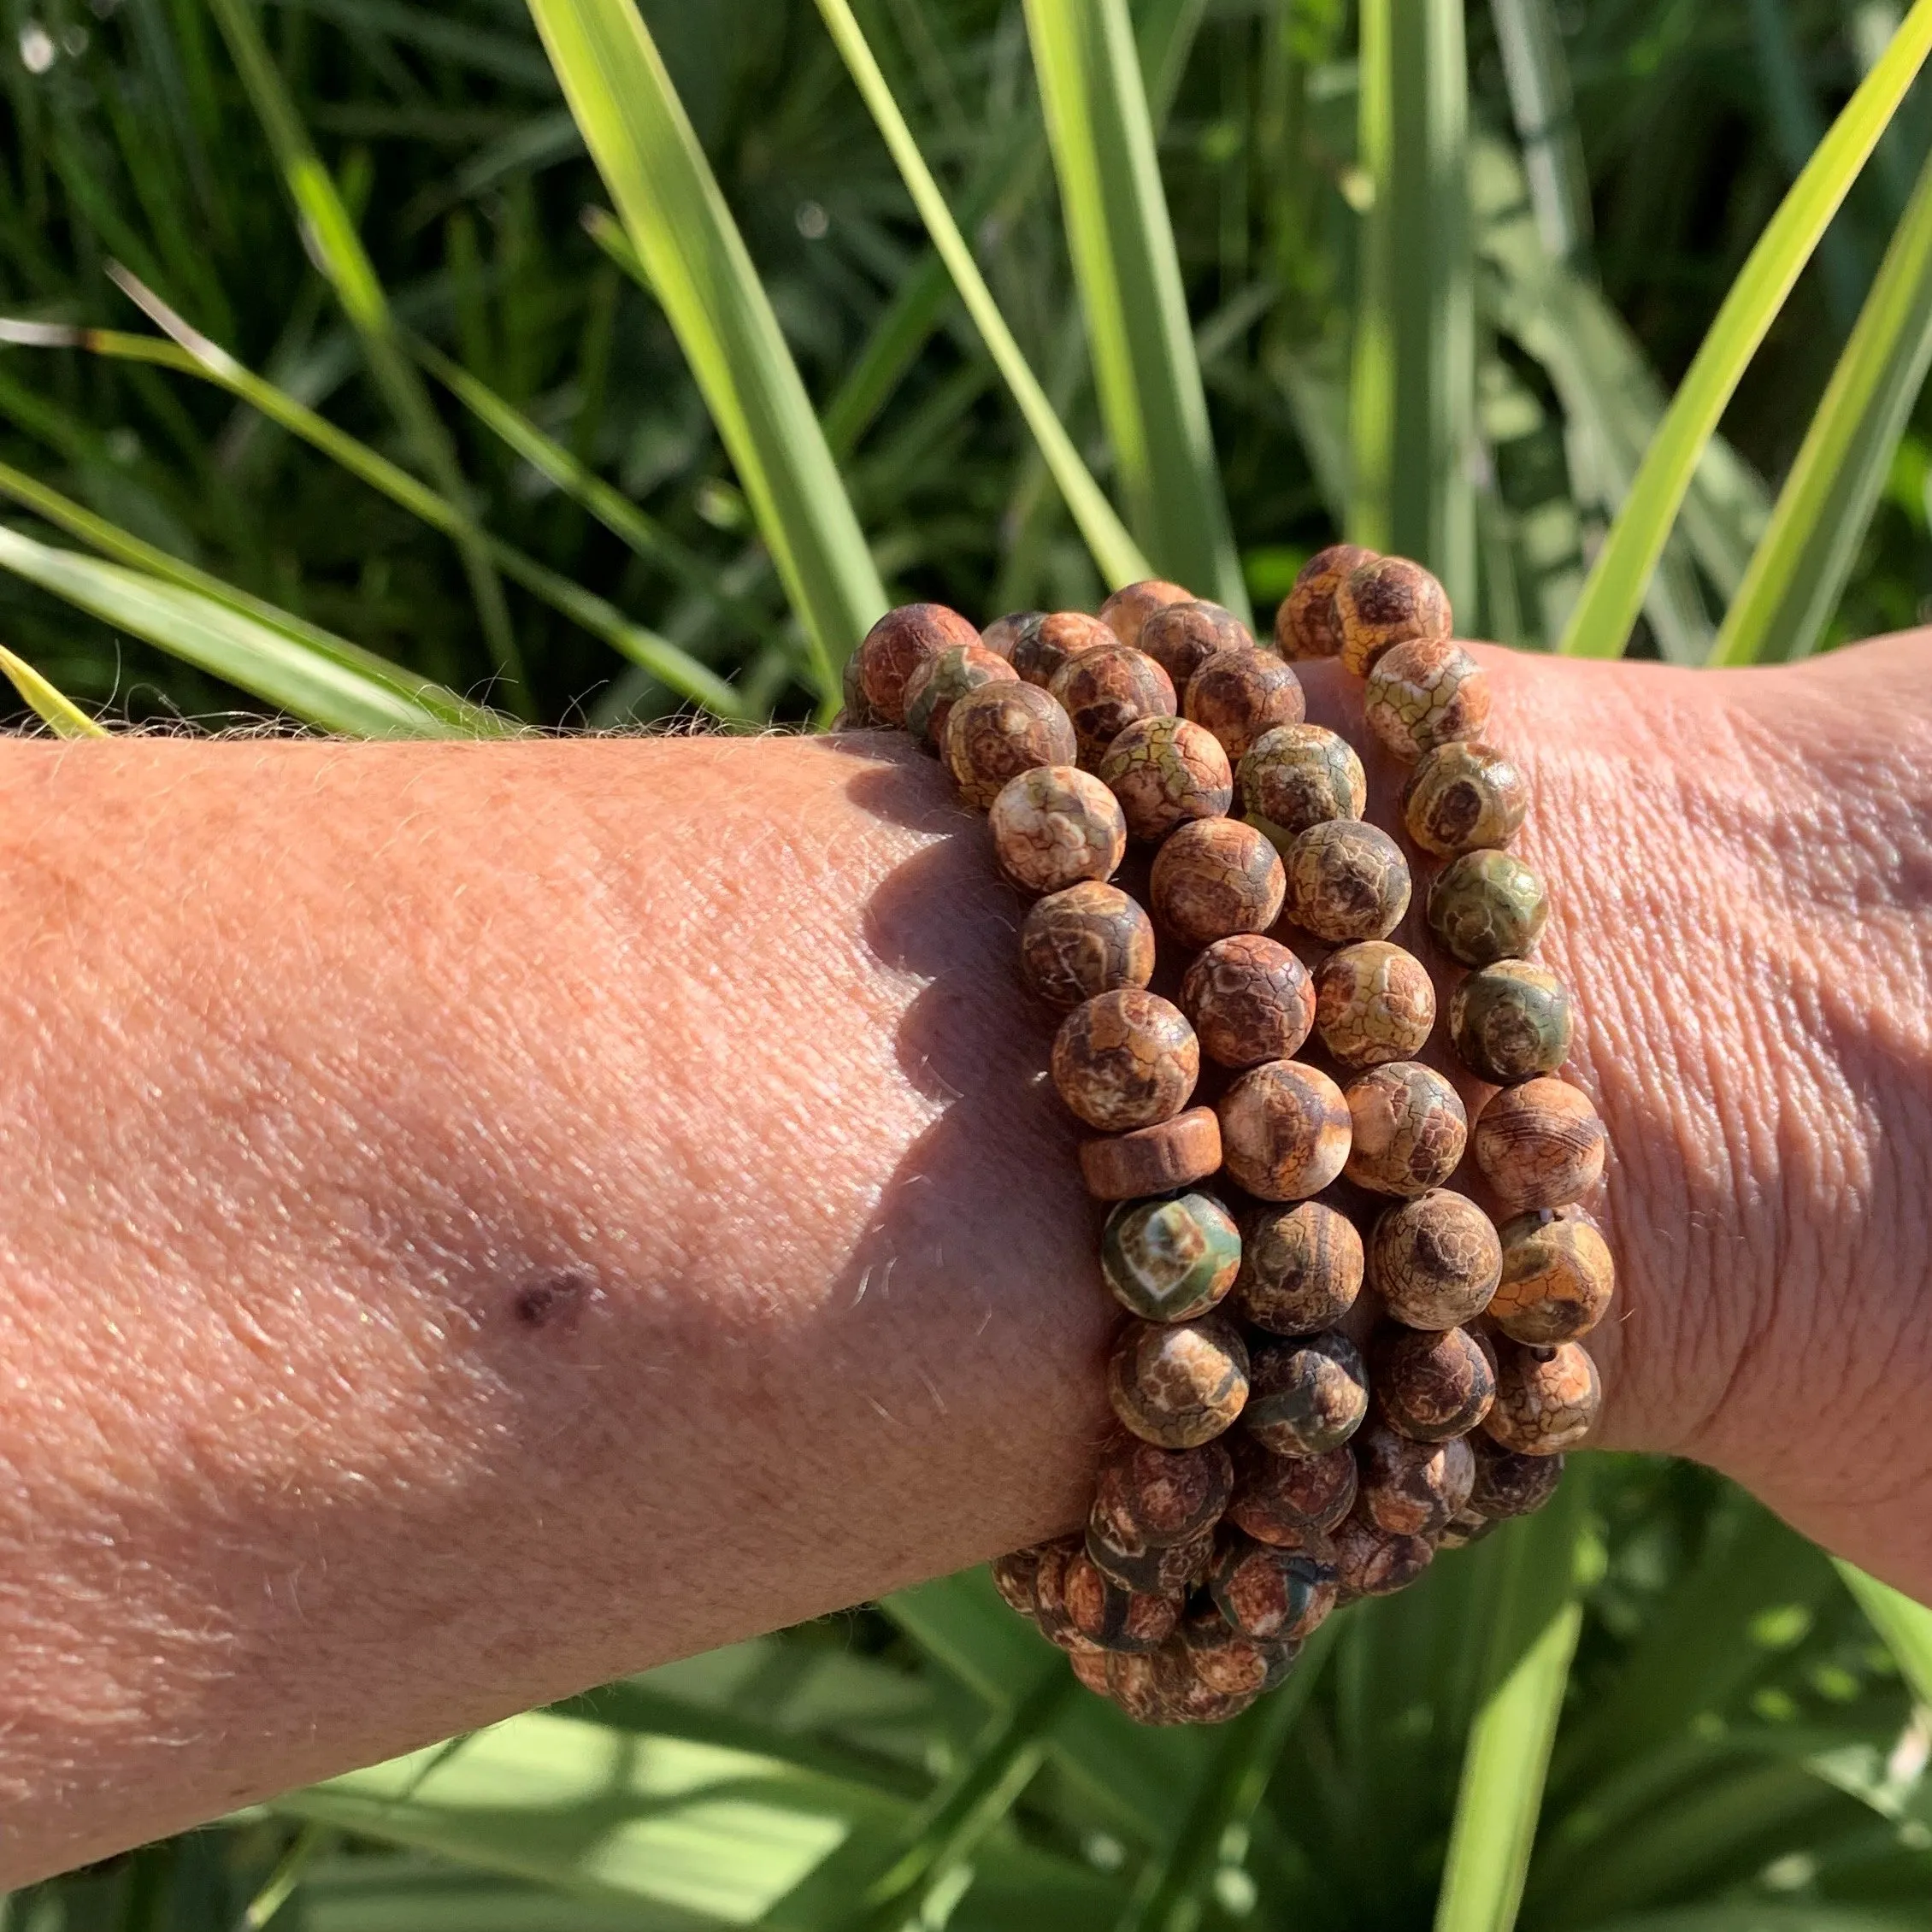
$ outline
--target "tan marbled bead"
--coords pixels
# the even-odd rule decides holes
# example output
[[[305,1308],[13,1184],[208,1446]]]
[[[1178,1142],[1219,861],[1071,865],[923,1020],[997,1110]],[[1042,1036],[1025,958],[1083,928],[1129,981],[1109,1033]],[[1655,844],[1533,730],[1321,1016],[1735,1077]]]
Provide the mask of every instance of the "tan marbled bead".
[[[1258,1327],[1281,1335],[1300,1335],[1331,1328],[1340,1322],[1355,1305],[1364,1279],[1365,1255],[1361,1236],[1346,1216],[1324,1203],[1306,1199],[1290,1207],[1269,1207],[1252,1211],[1242,1222],[1243,1255],[1234,1296],[1246,1318]]]
[[[1061,891],[1084,880],[1106,880],[1118,868],[1127,846],[1126,825],[1116,799],[1098,779],[1075,768],[1061,765],[1029,769],[1010,781],[994,799],[988,812],[996,860],[1004,876],[1023,890],[1042,894]]]
[[[1275,654],[1250,646],[1238,646],[1216,652],[1195,671],[1186,686],[1181,708],[1187,717],[1211,731],[1232,760],[1239,761],[1266,732],[1280,725],[1299,722],[1305,717],[1305,695],[1293,666]]]
[[[1055,1036],[1051,1059],[1052,1079],[1064,1103],[1085,1123],[1104,1133],[1125,1133],[1169,1119],[1184,1108],[1199,1076],[1199,1051],[1195,1035],[1179,1007],[1143,989],[1130,987],[1098,996],[1069,1013]]]
[[[1301,833],[1316,824],[1339,818],[1360,818],[1366,806],[1366,775],[1358,756],[1340,735],[1322,726],[1299,722],[1276,726],[1261,735],[1240,760],[1235,776],[1243,816],[1269,836],[1284,855]]]
[[[1493,1401],[1495,1387],[1494,1348],[1476,1331],[1456,1326],[1439,1332],[1394,1328],[1379,1336],[1371,1355],[1373,1391],[1382,1417],[1398,1433],[1423,1443],[1465,1435],[1480,1423]]]
[[[1074,724],[1082,769],[1095,770],[1119,733],[1138,718],[1173,716],[1177,709],[1172,682],[1163,669],[1145,653],[1112,640],[1070,658],[1052,674],[1048,688],[1060,702]]]
[[[1189,968],[1180,989],[1180,999],[1208,1056],[1222,1065],[1239,1069],[1293,1056],[1305,1040],[1315,1020],[1315,995],[1312,980],[1297,956],[1287,948],[1260,934],[1243,934],[1217,940],[1202,951]]]
[[[1020,631],[1014,638],[1010,661],[1022,681],[1046,688],[1067,662],[1085,651],[1118,641],[1110,627],[1083,611],[1049,612]]]
[[[1121,642],[1131,647],[1139,647],[1142,627],[1154,612],[1169,605],[1195,601],[1192,592],[1179,585],[1164,580],[1144,580],[1116,590],[1102,603],[1097,621],[1107,627]]]
[[[1271,842],[1254,828],[1225,818],[1193,820],[1180,827],[1163,843],[1152,863],[1150,895],[1156,920],[1182,945],[1199,948],[1238,933],[1264,933],[1280,914],[1284,888],[1282,863]]]
[[[1218,1118],[1210,1108],[1201,1106],[1187,1109],[1166,1121],[1123,1134],[1082,1141],[1079,1152],[1083,1180],[1089,1193],[1100,1201],[1126,1201],[1171,1192],[1213,1175],[1222,1165],[1222,1148]]]
[[[1549,1501],[1559,1486],[1564,1469],[1564,1455],[1524,1455],[1505,1446],[1487,1433],[1480,1430],[1470,1439],[1476,1464],[1476,1476],[1469,1508],[1493,1522],[1532,1514]]]
[[[984,648],[1010,662],[1016,644],[1023,634],[1043,621],[1047,613],[1034,610],[1009,613],[993,620],[981,630],[981,643]]]
[[[1353,1435],[1367,1415],[1369,1400],[1367,1372],[1358,1349],[1345,1334],[1333,1330],[1313,1335],[1282,1340],[1258,1338],[1251,1353],[1248,1399],[1243,1419],[1246,1431],[1275,1454],[1315,1457],[1339,1446]]]
[[[1411,765],[1439,745],[1478,736],[1488,719],[1492,701],[1488,680],[1471,654],[1447,639],[1416,639],[1393,646],[1380,656],[1369,674],[1364,699],[1364,717],[1379,739],[1399,761]]]
[[[1358,1491],[1355,1457],[1346,1443],[1313,1456],[1278,1455],[1241,1430],[1232,1434],[1234,1481],[1225,1512],[1229,1522],[1258,1540],[1281,1546],[1295,1543],[1309,1529],[1329,1533],[1348,1516]]]
[[[1405,1061],[1383,1063],[1353,1081],[1345,1092],[1352,1119],[1352,1147],[1345,1171],[1349,1179],[1374,1193],[1405,1197],[1418,1195],[1446,1181],[1461,1161],[1467,1136],[1467,1116],[1453,1085],[1440,1075],[1417,1062]]]
[[[1368,1277],[1393,1320],[1419,1329],[1444,1329],[1469,1322],[1486,1311],[1501,1275],[1501,1246],[1496,1228],[1477,1205],[1462,1194],[1439,1189],[1388,1208],[1378,1219],[1367,1243]]]
[[[1215,1605],[1233,1629],[1254,1641],[1304,1643],[1334,1609],[1339,1592],[1335,1556],[1328,1537],[1319,1530],[1308,1529],[1287,1543],[1263,1544],[1234,1529],[1223,1529],[1208,1585]]]
[[[1037,1546],[1033,1582],[1035,1623],[1049,1641],[1070,1652],[1098,1652],[1099,1647],[1072,1628],[1066,1611],[1063,1587],[1068,1565],[1084,1548],[1081,1537],[1069,1535]]]
[[[1286,1676],[1299,1652],[1293,1642],[1258,1642],[1232,1629],[1218,1610],[1210,1603],[1189,1611],[1183,1618],[1172,1643],[1185,1653],[1194,1676],[1202,1686],[1224,1698],[1252,1698],[1275,1686]]]
[[[907,732],[923,750],[937,756],[943,741],[943,733],[954,704],[971,692],[993,683],[1018,682],[1016,674],[1007,659],[980,645],[953,645],[925,661],[908,678],[905,687],[905,722]]]
[[[1223,1318],[1212,1315],[1188,1323],[1129,1322],[1109,1359],[1108,1391],[1118,1419],[1134,1434],[1165,1448],[1195,1448],[1225,1433],[1239,1417],[1247,1397],[1248,1352],[1237,1328]]]
[[[1440,582],[1419,564],[1399,557],[1377,557],[1360,565],[1344,578],[1335,592],[1335,616],[1341,639],[1340,655],[1346,670],[1365,678],[1381,653],[1399,644],[1418,639],[1446,639],[1453,626],[1449,601]]]
[[[1506,755],[1485,743],[1452,740],[1437,745],[1423,756],[1405,782],[1401,803],[1405,828],[1418,846],[1436,858],[1449,859],[1481,848],[1505,848],[1520,828],[1527,812],[1528,788],[1518,767]]]
[[[1436,1015],[1434,985],[1425,966],[1411,954],[1388,941],[1371,940],[1341,948],[1325,959],[1314,975],[1316,997],[1315,1029],[1325,1049],[1342,1065],[1353,1070],[1411,1058],[1421,1051],[1433,1030]]]
[[[1187,820],[1224,816],[1233,800],[1233,771],[1218,741],[1204,727],[1169,714],[1134,719],[1119,731],[1098,763],[1098,775],[1119,799],[1131,838],[1156,844]]]
[[[1285,902],[1288,917],[1296,925],[1333,945],[1386,938],[1399,923],[1410,904],[1411,884],[1408,864],[1396,842],[1380,828],[1359,821],[1338,819],[1315,824],[1298,836],[1287,855]]]
[[[1505,1340],[1498,1346],[1497,1397],[1481,1427],[1497,1443],[1522,1455],[1546,1456],[1569,1450],[1583,1441],[1596,1421],[1601,1405],[1600,1384],[1594,1362],[1582,1346],[1570,1341],[1549,1349],[1528,1348]]]
[[[1463,1063],[1483,1080],[1503,1086],[1557,1072],[1569,1056],[1575,1028],[1569,991],[1552,970],[1537,962],[1507,958],[1470,972],[1459,984],[1451,999],[1448,1018],[1450,1036]]]
[[[1341,650],[1342,634],[1334,599],[1341,584],[1356,568],[1374,560],[1375,552],[1358,545],[1340,542],[1316,551],[1301,568],[1289,593],[1278,608],[1273,624],[1276,646],[1285,657],[1305,659],[1336,657]]]
[[[931,604],[916,604],[897,608],[879,619],[854,652],[853,684],[876,722],[898,727],[906,722],[906,684],[926,661],[954,646],[979,645],[980,633],[963,616],[945,606]]]
[[[1097,879],[1085,881],[1040,899],[1028,911],[1019,931],[1021,975],[1029,989],[1049,1005],[1066,1011],[1102,993],[1149,983],[1156,961],[1156,941],[1152,922],[1135,900],[1116,886]]]
[[[1098,1567],[1124,1587],[1181,1598],[1205,1581],[1214,1552],[1214,1525],[1210,1525],[1193,1536],[1175,1544],[1149,1542],[1107,1498],[1098,1496],[1089,1513],[1083,1546]]]
[[[1189,1542],[1213,1527],[1226,1511],[1234,1487],[1234,1466],[1228,1446],[1216,1440],[1190,1450],[1168,1450],[1128,1434],[1113,1440],[1102,1457],[1096,1477],[1095,1506],[1102,1520],[1151,1546],[1171,1546]]]
[[[1476,1118],[1471,1147],[1477,1166],[1503,1205],[1513,1213],[1563,1206],[1583,1199],[1602,1178],[1607,1150],[1607,1131],[1586,1096],[1564,1081],[1545,1076],[1499,1091],[1486,1103]]]
[[[1379,1422],[1363,1428],[1352,1444],[1360,1472],[1357,1511],[1387,1534],[1428,1537],[1441,1531],[1466,1505],[1475,1478],[1474,1458],[1467,1442],[1458,1436],[1432,1441],[1417,1441]]]
[[[1340,1175],[1349,1155],[1351,1125],[1348,1107],[1340,1087],[1319,1069],[1290,1060],[1277,1060],[1252,1069],[1238,1078],[1217,1103],[1226,1168],[1236,1184],[1264,1201],[1296,1201],[1316,1195]]]
[[[1234,648],[1255,649],[1255,639],[1248,627],[1222,606],[1202,599],[1168,604],[1147,615],[1135,641],[1138,647],[1157,660],[1168,674],[1177,692],[1184,692],[1195,670],[1220,651]]]
[[[1152,1662],[1146,1658],[1130,1658],[1128,1654],[1098,1650],[1093,1652],[1069,1655],[1068,1661],[1070,1672],[1085,1688],[1097,1696],[1110,1699],[1110,1667],[1117,1661]]]
[[[1030,1618],[1036,1613],[1035,1582],[1041,1554],[1037,1547],[1029,1547],[993,1558],[989,1565],[990,1576],[1004,1601],[1014,1611]]]
[[[1143,1653],[1153,1652],[1171,1635],[1179,1618],[1180,1604],[1169,1596],[1125,1588],[1096,1565],[1084,1548],[1069,1559],[1061,1583],[1061,1595],[1069,1623],[1080,1635],[1108,1652]]]
[[[941,754],[963,804],[978,810],[988,810],[1007,784],[1023,773],[1045,766],[1072,767],[1078,751],[1072,727],[1060,705],[1046,691],[1029,685],[1002,682],[988,685],[956,701],[948,716],[941,741]]]
[[[1336,1529],[1332,1538],[1341,1601],[1393,1594],[1417,1582],[1433,1559],[1434,1547],[1425,1538],[1391,1534],[1379,1528],[1358,1509]]]
[[[1551,1346],[1579,1339],[1599,1324],[1615,1295],[1615,1266],[1611,1250],[1593,1221],[1577,1208],[1533,1210],[1513,1217],[1499,1229],[1503,1254],[1502,1277],[1487,1313],[1499,1328],[1518,1344]]]

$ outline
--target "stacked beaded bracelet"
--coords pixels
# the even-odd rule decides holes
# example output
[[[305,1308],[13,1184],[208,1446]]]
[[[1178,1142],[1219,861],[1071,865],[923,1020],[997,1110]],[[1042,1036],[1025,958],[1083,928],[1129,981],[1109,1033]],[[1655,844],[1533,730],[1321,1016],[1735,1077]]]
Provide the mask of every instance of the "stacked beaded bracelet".
[[[1556,1077],[1573,1038],[1569,992],[1533,954],[1548,912],[1543,881],[1507,848],[1525,816],[1525,785],[1508,757],[1480,740],[1490,704],[1483,671],[1456,642],[1442,586],[1415,563],[1342,544],[1311,558],[1279,612],[1269,652],[1228,611],[1163,581],[1129,586],[1100,610],[1004,616],[981,633],[943,606],[908,605],[879,621],[850,663],[845,723],[900,725],[945,761],[965,804],[987,810],[999,872],[1034,901],[1019,930],[1022,977],[1061,1020],[1050,1063],[1061,1099],[1093,1134],[1079,1153],[1087,1191],[1110,1205],[1100,1240],[1103,1276],[1129,1316],[1107,1367],[1119,1434],[1103,1452],[1086,1531],[998,1559],[993,1575],[1004,1598],[1069,1654],[1079,1679],[1145,1723],[1214,1722],[1235,1715],[1287,1673],[1305,1640],[1336,1605],[1413,1582],[1434,1558],[1545,1503],[1599,1409],[1597,1371],[1578,1340],[1603,1316],[1614,1287],[1611,1255],[1581,1202],[1602,1175],[1606,1135],[1586,1097]],[[1418,1058],[1435,1027],[1437,990],[1425,965],[1389,939],[1411,904],[1411,869],[1395,838],[1364,822],[1365,772],[1343,738],[1308,722],[1293,658],[1324,655],[1364,679],[1367,723],[1411,772],[1401,802],[1408,839],[1440,867],[1427,894],[1428,930],[1462,973],[1447,1004],[1450,1040],[1466,1069],[1491,1087],[1471,1129],[1456,1087]],[[1153,847],[1148,912],[1111,881],[1133,840]],[[1152,993],[1157,929],[1191,956],[1174,1002]],[[1466,1148],[1505,1221],[1449,1188]],[[1230,1075],[1213,1106],[1193,1104],[1204,1056]],[[1285,916],[1313,963],[1267,935]],[[1295,1057],[1312,1038],[1328,1068]]]

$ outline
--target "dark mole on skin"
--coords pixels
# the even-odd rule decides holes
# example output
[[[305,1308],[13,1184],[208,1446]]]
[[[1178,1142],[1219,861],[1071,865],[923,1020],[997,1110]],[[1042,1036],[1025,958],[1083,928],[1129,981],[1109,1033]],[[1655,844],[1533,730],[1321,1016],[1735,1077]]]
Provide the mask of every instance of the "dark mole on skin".
[[[587,1273],[577,1270],[560,1270],[537,1275],[521,1285],[514,1294],[511,1305],[515,1320],[523,1326],[536,1330],[570,1320],[598,1295],[594,1281]]]

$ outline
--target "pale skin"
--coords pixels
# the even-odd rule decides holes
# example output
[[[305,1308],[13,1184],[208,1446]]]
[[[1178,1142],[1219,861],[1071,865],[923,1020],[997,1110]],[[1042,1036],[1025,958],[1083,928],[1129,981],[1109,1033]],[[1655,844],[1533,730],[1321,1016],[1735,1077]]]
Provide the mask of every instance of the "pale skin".
[[[170,740],[0,750],[0,1888],[624,1673],[889,1591],[1073,1525],[1106,1418],[1099,1363],[1110,1322],[1068,1122],[1040,1079],[1048,1028],[1015,988],[1016,899],[930,761],[868,735],[840,740],[554,742],[489,748]],[[1557,910],[1543,955],[1573,986],[1583,1020],[1572,1076],[1599,1102],[1617,1150],[1600,1208],[1622,1270],[1617,1315],[1593,1339],[1608,1393],[1601,1442],[1693,1455],[1730,1474],[1826,1546],[1926,1599],[1932,1583],[1932,641],[1914,636],[1772,673],[1701,674],[1490,657],[1499,698],[1489,736],[1521,755],[1536,802],[1520,848],[1548,875]],[[1340,722],[1345,680],[1311,669],[1311,716]]]

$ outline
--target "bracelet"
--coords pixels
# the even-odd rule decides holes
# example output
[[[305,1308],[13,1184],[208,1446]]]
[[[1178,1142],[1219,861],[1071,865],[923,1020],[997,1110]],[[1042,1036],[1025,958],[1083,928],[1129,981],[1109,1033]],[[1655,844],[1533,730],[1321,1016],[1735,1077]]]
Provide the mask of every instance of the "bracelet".
[[[1415,1582],[1433,1558],[1546,1503],[1600,1406],[1597,1369],[1579,1340],[1604,1316],[1614,1288],[1611,1254],[1582,1202],[1602,1177],[1607,1136],[1585,1095],[1558,1078],[1575,1026],[1569,991],[1533,954],[1548,915],[1543,881],[1509,849],[1528,805],[1518,768],[1481,738],[1491,705],[1484,672],[1458,643],[1442,586],[1417,563],[1340,544],[1311,557],[1278,612],[1269,651],[1229,612],[1164,581],[1133,584],[1087,614],[1021,612],[979,631],[945,607],[915,604],[881,618],[847,665],[844,726],[901,726],[945,764],[965,805],[987,811],[998,871],[1033,901],[1018,933],[1022,980],[1061,1020],[1050,1051],[1053,1086],[1093,1136],[1079,1150],[1087,1191],[1108,1208],[1099,1240],[1102,1276],[1128,1316],[1106,1367],[1119,1432],[1102,1452],[1086,1530],[997,1559],[992,1575],[1004,1599],[1068,1654],[1079,1681],[1146,1723],[1228,1719],[1287,1676],[1307,1638],[1337,1606]],[[1417,1058],[1435,1028],[1439,996],[1428,968],[1389,939],[1411,906],[1411,866],[1396,839],[1367,822],[1364,764],[1340,735],[1308,722],[1293,659],[1333,656],[1364,680],[1367,725],[1411,773],[1400,799],[1403,830],[1437,869],[1425,900],[1428,930],[1459,975],[1447,1001],[1447,1034],[1464,1067],[1493,1088],[1470,1123],[1456,1087]],[[1158,933],[1191,957],[1170,999],[1153,992]],[[1114,881],[1132,843],[1153,849],[1144,907]],[[1504,1221],[1446,1185],[1468,1154]],[[1268,934],[1282,918],[1311,940],[1312,966]],[[1212,1105],[1195,1104],[1205,1057],[1226,1081]],[[1332,1069],[1295,1057],[1311,1041]]]

